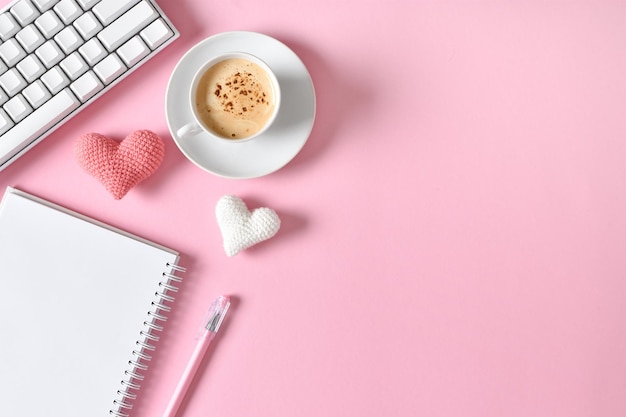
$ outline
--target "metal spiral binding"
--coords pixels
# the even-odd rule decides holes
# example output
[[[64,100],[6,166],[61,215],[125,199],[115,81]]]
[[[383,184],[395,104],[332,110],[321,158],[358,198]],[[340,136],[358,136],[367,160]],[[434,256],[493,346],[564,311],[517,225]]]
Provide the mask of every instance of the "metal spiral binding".
[[[130,390],[138,391],[141,387],[141,383],[144,379],[142,372],[146,371],[152,356],[149,352],[153,352],[156,348],[155,343],[159,341],[159,337],[156,333],[163,331],[167,316],[172,308],[166,304],[174,302],[175,298],[169,294],[178,292],[178,284],[182,282],[182,278],[174,274],[186,272],[186,268],[175,264],[167,263],[166,268],[169,272],[162,273],[162,281],[158,283],[159,291],[155,292],[155,299],[151,304],[155,311],[147,311],[148,319],[143,322],[145,329],[140,331],[141,340],[136,341],[136,349],[131,352],[135,358],[128,361],[129,369],[125,371],[125,377],[121,381],[122,389],[117,391],[118,398],[113,401],[116,408],[108,411],[110,415],[118,417],[130,417],[126,411],[132,409],[132,402],[138,396]]]

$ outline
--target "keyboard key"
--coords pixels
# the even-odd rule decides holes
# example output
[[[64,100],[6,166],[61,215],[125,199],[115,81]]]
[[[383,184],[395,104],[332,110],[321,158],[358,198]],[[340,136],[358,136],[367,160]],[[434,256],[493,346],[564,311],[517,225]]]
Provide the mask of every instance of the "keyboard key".
[[[33,82],[46,71],[44,66],[37,57],[36,55],[30,55],[18,63],[17,68],[24,77],[27,82],[29,83]]]
[[[61,61],[60,66],[68,76],[70,80],[74,80],[86,72],[89,68],[79,53],[75,52],[67,57]]]
[[[108,25],[128,10],[139,1],[137,0],[103,0],[99,3],[93,7],[93,11],[104,25]]]
[[[102,29],[102,25],[100,23],[93,14],[92,12],[87,12],[81,16],[74,22],[74,26],[83,38],[87,40],[94,36]]]
[[[101,0],[77,0],[79,5],[84,9],[82,10],[88,10]]]
[[[8,70],[8,68],[1,59],[0,62],[0,75],[1,75]]]
[[[79,36],[74,27],[68,26],[56,35],[54,39],[59,45],[62,50],[65,54],[69,54],[78,48],[83,42],[82,38]]]
[[[82,9],[78,6],[74,0],[62,0],[57,4],[55,5],[53,9],[58,15],[65,24],[69,25],[75,20],[83,13]]]
[[[158,19],[152,23],[139,33],[149,47],[154,50],[174,35],[170,28],[166,25],[162,19]]]
[[[10,11],[20,25],[23,27],[33,22],[39,15],[38,11],[29,0],[20,0],[12,7],[11,7]]]
[[[154,20],[158,15],[151,5],[143,0],[116,20],[106,27],[98,35],[98,37],[109,51],[113,51],[136,34]]]
[[[41,78],[42,81],[47,88],[52,94],[56,94],[64,88],[69,85],[69,79],[61,69],[57,65],[44,74]]]
[[[44,12],[48,10],[54,6],[59,0],[32,0],[33,4],[42,12]]]
[[[8,115],[4,110],[0,108],[0,135],[2,135],[11,128],[14,124],[14,123]]]
[[[126,69],[125,65],[124,65],[116,54],[111,54],[94,67],[95,72],[104,84],[108,84],[115,80],[119,76],[124,73]]]
[[[7,113],[16,123],[20,121],[33,111],[32,107],[28,103],[24,97],[21,94],[14,97],[7,102],[3,107]]]
[[[143,58],[149,54],[150,50],[142,40],[139,36],[136,36],[130,40],[120,47],[117,51],[118,54],[128,67],[132,67],[137,63]]]
[[[69,86],[79,99],[84,102],[88,100],[105,87],[102,83],[95,75],[91,70],[82,76]]]
[[[106,57],[108,53],[101,43],[96,38],[92,38],[78,49],[81,54],[89,66],[93,66]]]
[[[4,104],[7,100],[8,102],[9,97],[2,89],[1,87],[0,89],[0,106]]]
[[[0,76],[0,85],[10,98],[18,93],[26,86],[26,82],[24,79],[16,69],[11,69]]]
[[[12,38],[0,45],[0,56],[9,67],[11,67],[15,65],[22,59],[26,56],[26,53],[14,38]]]
[[[16,153],[36,139],[44,132],[53,127],[60,121],[67,116],[75,109],[79,107],[80,103],[67,88],[53,97],[19,123],[3,135],[0,144],[0,164],[4,164],[8,160]]]
[[[59,32],[65,27],[54,11],[49,10],[40,16],[40,17],[35,20],[35,24],[39,29],[44,36],[49,39]]]
[[[51,40],[45,43],[36,50],[35,53],[36,55],[47,68],[51,68],[62,60],[65,55],[64,55],[55,41]]]
[[[45,39],[43,36],[35,26],[33,23],[20,31],[16,34],[16,38],[21,45],[27,53],[31,53],[39,46],[44,43]]]
[[[27,100],[33,108],[37,108],[47,101],[51,96],[50,92],[48,91],[40,80],[37,80],[22,91],[22,94]]]
[[[0,15],[0,38],[5,41],[13,36],[21,29],[19,25],[14,18],[10,13],[7,12]]]

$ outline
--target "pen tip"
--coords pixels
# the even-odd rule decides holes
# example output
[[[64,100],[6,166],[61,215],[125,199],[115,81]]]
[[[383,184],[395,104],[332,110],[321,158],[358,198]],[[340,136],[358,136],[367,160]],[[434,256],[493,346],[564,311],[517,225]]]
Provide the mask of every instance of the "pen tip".
[[[213,333],[217,333],[226,314],[230,305],[230,299],[227,295],[222,295],[214,300],[209,309],[209,319],[207,322],[206,328]]]

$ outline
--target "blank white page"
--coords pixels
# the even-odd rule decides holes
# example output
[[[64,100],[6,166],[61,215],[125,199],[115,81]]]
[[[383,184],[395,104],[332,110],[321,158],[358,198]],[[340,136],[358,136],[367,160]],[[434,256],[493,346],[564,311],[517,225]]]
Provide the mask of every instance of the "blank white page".
[[[132,352],[148,317],[148,311],[154,311],[155,292],[163,290],[159,285],[170,264],[176,265],[179,256],[176,252],[86,218],[9,187],[0,206],[0,285],[2,297],[0,305],[0,389],[2,400],[2,415],[17,417],[47,416],[52,417],[108,417],[125,372],[129,368],[128,361],[135,358]]]

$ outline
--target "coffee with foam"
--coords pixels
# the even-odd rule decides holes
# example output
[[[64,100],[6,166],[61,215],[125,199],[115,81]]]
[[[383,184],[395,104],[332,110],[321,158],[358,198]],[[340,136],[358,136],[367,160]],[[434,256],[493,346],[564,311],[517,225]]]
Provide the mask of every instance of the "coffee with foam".
[[[228,58],[213,65],[207,69],[201,77],[196,90],[195,104],[198,116],[205,126],[219,136],[229,139],[243,139],[251,136],[260,131],[271,120],[275,110],[275,96],[271,80],[266,71],[258,64],[242,58]]]

